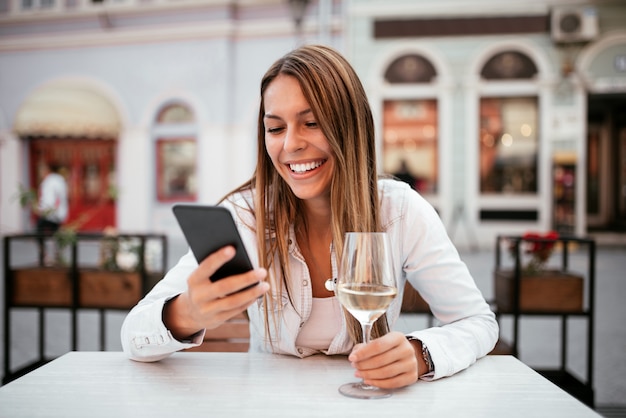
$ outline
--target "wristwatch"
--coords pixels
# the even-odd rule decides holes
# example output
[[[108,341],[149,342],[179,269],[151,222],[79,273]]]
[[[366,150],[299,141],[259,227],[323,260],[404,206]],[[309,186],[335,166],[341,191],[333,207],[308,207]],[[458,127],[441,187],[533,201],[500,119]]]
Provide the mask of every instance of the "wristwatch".
[[[424,342],[416,338],[411,336],[405,337],[410,341],[415,340],[420,341],[422,349],[421,350],[422,357],[427,367],[427,372],[422,376],[433,376],[435,368],[428,348]]]

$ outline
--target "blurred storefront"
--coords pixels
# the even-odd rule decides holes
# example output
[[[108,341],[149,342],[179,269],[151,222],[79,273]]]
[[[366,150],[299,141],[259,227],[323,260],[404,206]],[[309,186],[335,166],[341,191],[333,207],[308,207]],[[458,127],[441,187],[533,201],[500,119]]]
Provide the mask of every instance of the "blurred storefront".
[[[0,2],[0,228],[3,233],[28,231],[32,226],[31,216],[14,200],[20,186],[36,187],[42,162],[55,159],[64,164],[71,192],[71,217],[89,231],[111,226],[133,233],[158,232],[182,240],[170,208],[177,201],[212,203],[251,175],[255,159],[256,112],[259,79],[273,61],[302,41],[330,44],[345,53],[362,77],[375,115],[381,167],[410,183],[435,206],[457,245],[491,247],[495,234],[558,229],[561,233],[582,235],[596,231],[626,231],[626,4],[618,0],[591,1],[547,0],[524,4],[492,0],[459,2],[452,0],[312,0],[307,3],[282,0],[226,1],[217,0],[79,1],[36,0],[29,2]],[[298,3],[303,14],[299,19],[288,6]]]
[[[241,184],[252,174],[256,153],[256,112],[259,79],[270,64],[308,36],[341,49],[341,1],[325,0],[317,2],[272,0],[244,1],[198,0],[32,1],[0,1],[0,209],[0,233],[32,232],[34,219],[30,211],[19,206],[18,195],[25,189],[37,190],[44,162],[60,163],[70,190],[70,217],[67,222],[82,231],[102,231],[107,227],[128,233],[158,232],[183,241],[170,207],[179,201],[213,204],[229,190]]]
[[[489,246],[498,233],[556,230],[565,235],[583,235],[600,231],[626,233],[624,203],[626,199],[624,137],[626,79],[626,4],[618,1],[543,1],[525,5],[501,2],[397,1],[390,3],[378,1],[352,2],[349,14],[348,54],[366,81],[373,107],[377,108],[384,170],[402,175],[434,204],[458,245]]]
[[[115,159],[117,152],[117,142],[122,124],[114,106],[94,89],[75,80],[70,82],[55,81],[38,88],[25,99],[16,116],[13,131],[26,145],[29,184],[26,186],[36,191],[41,181],[44,167],[52,163],[59,165],[68,184],[69,213],[67,223],[73,225],[80,231],[100,231],[107,227],[116,225],[115,216],[115,190],[116,186]]]

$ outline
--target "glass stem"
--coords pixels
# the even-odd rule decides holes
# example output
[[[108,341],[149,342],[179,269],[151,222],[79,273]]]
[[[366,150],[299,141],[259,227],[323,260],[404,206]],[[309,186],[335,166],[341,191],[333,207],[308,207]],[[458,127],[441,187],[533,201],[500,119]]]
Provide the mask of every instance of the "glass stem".
[[[371,336],[372,323],[364,323],[360,325],[362,326],[363,340],[364,343],[367,344],[370,342]]]
[[[370,342],[371,336],[372,323],[362,323],[363,343],[367,344]],[[373,386],[369,385],[364,382],[364,379],[362,379],[361,384],[361,388],[367,390],[375,390],[377,389]]]

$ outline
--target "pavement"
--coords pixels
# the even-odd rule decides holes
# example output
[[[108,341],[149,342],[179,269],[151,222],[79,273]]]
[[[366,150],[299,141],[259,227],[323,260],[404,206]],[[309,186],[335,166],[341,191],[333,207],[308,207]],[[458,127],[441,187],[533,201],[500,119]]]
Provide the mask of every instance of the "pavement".
[[[594,354],[594,372],[592,377],[597,411],[609,411],[604,416],[626,416],[626,338],[626,305],[623,301],[626,295],[626,246],[623,238],[602,239],[598,239],[596,266]],[[560,324],[557,319],[545,317],[529,317],[522,320],[520,332],[520,359],[531,367],[540,368],[550,368],[558,364],[560,349]],[[38,329],[36,311],[32,309],[14,309],[11,316],[11,368],[16,369],[29,363],[38,358]],[[56,357],[71,350],[70,313],[62,309],[51,309],[46,312],[45,331],[46,339],[45,356]],[[465,261],[477,284],[487,300],[494,298],[493,273],[495,262],[493,250],[460,250],[461,257]],[[571,318],[568,323],[568,371],[585,380],[587,342],[586,320],[580,318]],[[78,350],[95,351],[100,349],[100,320],[97,311],[84,310],[79,313],[78,326],[79,333]],[[104,317],[105,350],[110,351],[121,351],[119,333],[126,311],[108,311]],[[426,326],[425,319],[414,315],[403,315],[395,326],[397,330],[406,331]],[[586,275],[587,258],[584,249],[574,249],[571,253],[570,269]],[[170,268],[186,250],[184,243],[170,241],[168,264]],[[501,321],[501,336],[506,339],[511,335],[511,321],[504,317]],[[4,320],[0,325],[3,341],[0,345],[0,358],[4,359]],[[0,312],[4,313],[4,285],[0,290]],[[4,252],[0,250],[0,262],[4,265]],[[17,250],[15,257],[27,257]],[[4,269],[0,273],[1,282],[4,283]],[[4,371],[2,367],[0,380]]]

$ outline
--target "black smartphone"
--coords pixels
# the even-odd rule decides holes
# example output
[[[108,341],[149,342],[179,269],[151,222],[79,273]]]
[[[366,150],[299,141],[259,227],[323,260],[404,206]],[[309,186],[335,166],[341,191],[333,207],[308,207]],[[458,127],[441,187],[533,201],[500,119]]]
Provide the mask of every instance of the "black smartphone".
[[[214,282],[229,276],[244,273],[252,269],[252,266],[230,211],[224,207],[187,204],[176,204],[173,208],[173,212],[190,247],[192,252],[199,263],[212,253],[227,245],[235,246],[236,256],[225,264],[211,276],[210,280]]]

